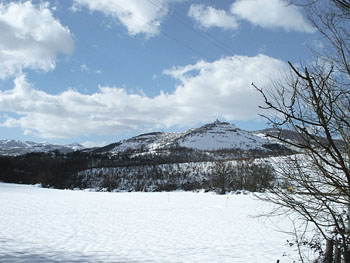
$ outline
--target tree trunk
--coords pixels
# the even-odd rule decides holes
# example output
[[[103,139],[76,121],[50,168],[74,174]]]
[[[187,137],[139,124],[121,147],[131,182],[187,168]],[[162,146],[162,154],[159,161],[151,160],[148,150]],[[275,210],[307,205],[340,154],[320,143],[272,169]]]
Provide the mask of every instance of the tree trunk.
[[[326,243],[326,249],[325,254],[324,263],[333,263],[333,248],[334,244],[333,240],[327,240]]]
[[[345,263],[350,263],[350,251],[349,250],[345,250],[347,251],[344,251],[344,257]]]
[[[341,263],[341,252],[339,247],[337,243],[336,243],[335,247],[334,256],[334,263]]]

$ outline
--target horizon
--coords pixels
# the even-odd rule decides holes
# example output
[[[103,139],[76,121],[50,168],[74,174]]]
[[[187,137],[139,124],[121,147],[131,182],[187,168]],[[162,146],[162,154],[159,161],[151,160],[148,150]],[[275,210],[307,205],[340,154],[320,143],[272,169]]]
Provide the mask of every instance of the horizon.
[[[51,143],[47,141],[38,141],[20,140],[8,138],[9,139],[0,139],[0,141],[12,141],[27,142],[42,143],[46,143],[55,145],[55,144],[63,146],[73,145],[78,144],[86,148],[102,147],[106,146],[110,144],[116,143],[133,138],[138,136],[151,134],[154,133],[184,133],[193,129],[198,129],[204,126],[209,124],[224,123],[235,126],[239,129],[244,130],[251,132],[260,131],[268,128],[269,127],[262,128],[264,129],[250,130],[244,129],[240,127],[233,123],[219,120],[220,119],[216,119],[215,121],[202,124],[200,126],[187,128],[183,130],[179,131],[167,131],[169,132],[163,131],[155,131],[143,133],[141,133],[131,136],[132,137],[123,138],[117,141],[109,142],[106,144],[98,145],[88,146],[88,143],[84,143],[78,142],[78,141],[65,144],[53,143]]]

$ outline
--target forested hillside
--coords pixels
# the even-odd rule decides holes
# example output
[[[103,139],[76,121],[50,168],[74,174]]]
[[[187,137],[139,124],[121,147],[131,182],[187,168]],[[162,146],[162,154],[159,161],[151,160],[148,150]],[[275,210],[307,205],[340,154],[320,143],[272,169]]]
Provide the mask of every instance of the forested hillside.
[[[148,191],[191,190],[200,189],[213,190],[221,193],[236,190],[262,191],[273,183],[275,177],[273,168],[269,161],[270,157],[294,153],[291,150],[264,137],[263,133],[254,133],[242,130],[231,124],[217,121],[183,133],[156,133],[144,134],[99,148],[87,149],[71,152],[62,152],[57,149],[53,151],[43,152],[32,152],[21,155],[11,156],[0,156],[0,165],[1,169],[0,180],[6,182],[32,184],[40,183],[43,187],[68,188],[92,188],[96,190],[111,191]]]

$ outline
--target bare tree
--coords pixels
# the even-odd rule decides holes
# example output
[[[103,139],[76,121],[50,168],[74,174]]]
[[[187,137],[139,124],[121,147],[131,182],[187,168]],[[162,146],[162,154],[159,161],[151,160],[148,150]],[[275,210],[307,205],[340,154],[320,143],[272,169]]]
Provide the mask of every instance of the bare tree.
[[[266,91],[257,86],[252,84],[262,95],[265,100],[264,108],[270,112],[264,115],[272,125],[278,129],[288,128],[298,133],[298,141],[292,141],[284,138],[279,134],[270,136],[296,149],[300,153],[292,156],[284,157],[278,168],[278,176],[277,183],[269,190],[274,195],[266,195],[267,200],[279,205],[282,209],[297,213],[306,226],[311,226],[321,235],[328,245],[322,262],[350,262],[350,0],[310,1],[302,2],[310,22],[318,33],[320,46],[311,48],[315,57],[314,61],[304,68],[290,64],[290,73],[287,78],[273,85],[273,89]]]
[[[210,180],[212,180],[211,186],[215,186],[220,188],[220,194],[225,194],[229,184],[233,176],[233,167],[232,163],[224,161],[216,161],[213,166],[212,169],[212,173],[211,177],[214,177]]]

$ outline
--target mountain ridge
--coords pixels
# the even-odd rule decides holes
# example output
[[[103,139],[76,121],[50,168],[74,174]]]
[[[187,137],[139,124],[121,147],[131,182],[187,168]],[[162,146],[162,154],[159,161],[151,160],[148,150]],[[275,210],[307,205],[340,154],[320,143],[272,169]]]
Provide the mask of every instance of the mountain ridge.
[[[211,152],[226,150],[255,151],[270,152],[277,148],[272,146],[280,143],[265,136],[274,129],[268,129],[257,131],[247,131],[239,128],[233,124],[217,120],[212,123],[205,124],[197,128],[192,128],[183,132],[153,132],[140,134],[136,136],[106,145],[102,147],[86,148],[78,143],[64,145],[45,143],[39,143],[27,141],[9,140],[0,140],[0,155],[8,155],[12,156],[35,152],[49,152],[57,150],[64,153],[80,150],[96,154],[116,154],[128,152],[146,152],[150,153],[155,152],[165,152],[177,149],[184,149]],[[290,132],[288,135],[293,137]]]
[[[4,155],[11,156],[21,155],[34,152],[45,152],[45,153],[57,150],[63,153],[67,153],[75,151],[84,149],[85,147],[78,143],[68,144],[65,145],[53,144],[45,142],[40,143],[29,141],[23,141],[11,139],[6,140],[0,140],[0,155]]]
[[[94,149],[93,152],[98,153],[116,154],[124,152],[154,152],[167,151],[175,149],[184,149],[213,152],[215,151],[230,150],[253,151],[271,152],[271,147],[266,146],[268,145],[277,143],[265,137],[258,135],[253,132],[244,130],[237,127],[233,124],[216,120],[215,122],[203,125],[197,128],[192,128],[183,132],[154,132],[141,134],[121,141],[110,144],[100,148]]]

